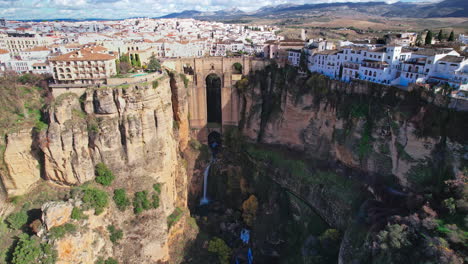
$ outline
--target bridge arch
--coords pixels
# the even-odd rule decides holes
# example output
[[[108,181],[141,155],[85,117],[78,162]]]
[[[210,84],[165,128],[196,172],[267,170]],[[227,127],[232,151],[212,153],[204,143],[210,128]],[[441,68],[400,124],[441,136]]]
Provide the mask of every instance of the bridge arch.
[[[228,127],[237,126],[240,119],[240,109],[241,103],[234,84],[245,75],[252,71],[263,69],[270,62],[260,59],[246,56],[233,58],[219,57],[187,58],[173,59],[166,60],[163,65],[180,73],[184,73],[189,81],[188,86],[189,99],[190,127],[193,134],[197,136],[199,140],[206,141],[207,135],[213,131],[217,131],[221,133],[224,127]],[[221,118],[218,117],[215,121],[219,121],[220,126],[212,127],[208,127],[211,120],[212,107],[210,97],[213,97],[211,92],[215,92],[207,88],[207,77],[213,74],[218,75],[220,82],[220,88],[216,90],[216,113],[221,107]],[[236,65],[243,67],[234,67]]]
[[[206,94],[207,120],[207,123],[215,123],[221,125],[222,123],[222,101],[221,103],[222,97],[222,78],[215,73],[211,73],[206,76],[205,80]]]

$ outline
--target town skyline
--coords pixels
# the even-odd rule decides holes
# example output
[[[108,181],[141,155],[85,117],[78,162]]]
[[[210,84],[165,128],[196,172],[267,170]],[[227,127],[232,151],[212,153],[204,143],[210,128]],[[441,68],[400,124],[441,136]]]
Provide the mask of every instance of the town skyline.
[[[75,1],[67,0],[50,0],[46,1],[30,0],[0,0],[0,17],[16,20],[43,20],[66,19],[86,20],[91,19],[114,20],[141,17],[148,17],[155,18],[178,12],[189,11],[209,12],[224,11],[229,11],[254,12],[267,7],[275,7],[281,5],[325,4],[338,3],[359,3],[384,2],[388,4],[393,4],[398,2],[429,3],[441,2],[438,0],[405,0],[401,1],[391,0],[384,1],[380,0],[304,0],[297,1],[287,0],[275,0],[265,1],[263,5],[260,5],[256,2],[246,0],[242,0],[234,2],[222,0],[205,0],[201,1],[187,0],[161,3],[150,0],[137,0],[133,1],[125,0],[79,0]],[[140,6],[145,6],[144,10]]]

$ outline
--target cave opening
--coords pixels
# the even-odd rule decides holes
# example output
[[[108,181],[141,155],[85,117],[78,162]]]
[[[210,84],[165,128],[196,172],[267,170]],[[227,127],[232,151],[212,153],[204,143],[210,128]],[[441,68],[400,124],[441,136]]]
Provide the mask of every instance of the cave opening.
[[[214,123],[221,124],[222,122],[221,96],[221,79],[217,74],[211,73],[206,78],[206,86],[207,108],[207,123]]]

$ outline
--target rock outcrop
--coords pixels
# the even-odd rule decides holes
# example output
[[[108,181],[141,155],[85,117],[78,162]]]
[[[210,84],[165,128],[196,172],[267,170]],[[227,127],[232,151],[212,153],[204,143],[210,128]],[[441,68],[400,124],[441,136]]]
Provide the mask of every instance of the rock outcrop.
[[[72,212],[73,207],[71,203],[58,201],[60,202],[48,202],[43,205],[41,209],[42,211],[42,220],[47,230],[49,230],[54,227],[60,226],[70,221],[70,217]]]
[[[40,180],[40,168],[37,147],[33,143],[33,137],[31,132],[32,128],[28,129],[24,129],[18,132],[9,134],[7,138],[6,147],[4,154],[4,162],[7,171],[1,174],[1,178],[3,185],[9,196],[13,196],[25,194],[29,189],[33,185]]]

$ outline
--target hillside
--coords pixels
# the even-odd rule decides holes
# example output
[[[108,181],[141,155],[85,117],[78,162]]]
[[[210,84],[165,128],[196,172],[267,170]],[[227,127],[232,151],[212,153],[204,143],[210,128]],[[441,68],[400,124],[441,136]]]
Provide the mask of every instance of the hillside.
[[[392,4],[388,4],[384,2],[360,2],[324,3],[296,5],[291,4],[274,6],[266,6],[250,13],[243,12],[239,10],[222,10],[214,12],[204,12],[193,10],[185,11],[178,13],[171,13],[160,18],[192,18],[210,20],[216,20],[248,18],[273,18],[306,17],[315,16],[330,12],[334,15],[340,14],[349,16],[356,15],[373,15],[389,17],[425,18],[448,17],[468,17],[468,2],[463,0],[446,0],[439,3],[421,3],[399,2]]]

